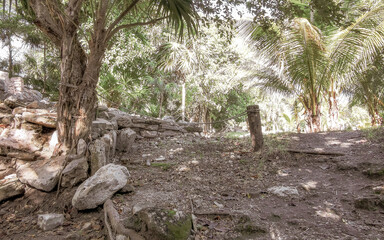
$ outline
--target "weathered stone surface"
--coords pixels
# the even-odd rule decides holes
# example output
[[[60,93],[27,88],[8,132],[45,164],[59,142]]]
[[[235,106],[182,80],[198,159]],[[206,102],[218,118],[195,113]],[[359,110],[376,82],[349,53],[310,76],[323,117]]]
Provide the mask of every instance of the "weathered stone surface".
[[[16,174],[15,174],[5,178],[5,179],[0,181],[0,202],[7,199],[18,196],[23,195],[25,191],[25,186],[17,179]]]
[[[125,128],[125,129],[120,130],[117,132],[117,136],[116,149],[119,151],[125,152],[129,152],[132,148],[132,146],[136,138],[136,132],[129,128]]]
[[[37,124],[49,128],[56,128],[56,122],[57,122],[56,118],[56,114],[42,114],[26,112],[23,112],[22,117],[25,121]]]
[[[276,195],[281,197],[294,196],[298,196],[299,194],[299,193],[297,189],[298,188],[292,187],[280,186],[278,186],[274,187],[268,188],[268,192],[269,192]]]
[[[26,106],[26,101],[23,99],[17,98],[17,97],[13,95],[8,97],[4,100],[5,105],[6,105],[10,108],[22,107]]]
[[[6,131],[3,131],[0,136],[0,148],[3,149],[11,149],[18,150],[26,152],[34,152],[40,150],[42,147],[43,141],[35,131],[28,131],[24,129],[6,129]]]
[[[104,135],[103,137],[92,142],[89,147],[90,155],[91,175],[93,175],[98,169],[107,164],[110,163],[111,159],[113,158],[115,154],[116,146],[117,135],[115,131],[110,131],[109,133]]]
[[[22,152],[10,152],[6,155],[11,158],[16,158],[20,160],[30,161],[34,161],[36,157],[34,153]]]
[[[203,128],[198,126],[198,124],[190,123],[185,124],[185,123],[182,124],[178,123],[181,125],[182,129],[186,130],[188,132],[203,132]]]
[[[185,214],[181,211],[174,209],[161,209],[153,207],[154,208],[146,208],[141,210],[137,213],[140,220],[145,224],[148,231],[150,235],[155,236],[159,239],[189,239],[192,227],[192,220],[190,214]]]
[[[62,177],[61,186],[64,187],[71,187],[76,185],[77,184],[82,182],[87,179],[88,175],[88,170],[89,166],[86,157],[82,157],[82,158],[71,161],[65,168],[62,173]]]
[[[168,124],[161,124],[160,127],[160,129],[175,131],[180,131],[182,130],[180,126],[176,125]]]
[[[159,133],[161,137],[170,137],[177,136],[181,134],[182,134],[182,132],[172,131],[163,131],[165,132],[161,132]]]
[[[150,131],[144,130],[146,131],[141,131],[140,134],[142,137],[147,138],[154,138],[158,137],[158,132],[156,131]]]
[[[18,177],[21,182],[29,185],[34,188],[48,192],[54,189],[58,182],[60,173],[64,166],[65,156],[56,157],[51,159],[46,160],[42,160],[31,162],[27,162],[18,160],[16,163],[16,172]]]
[[[42,230],[47,231],[51,230],[57,227],[62,225],[64,222],[64,215],[62,214],[40,214],[42,215],[38,215],[38,225]]]
[[[108,107],[104,105],[98,105],[97,110],[99,112],[108,111]]]
[[[87,144],[85,141],[86,140],[81,139],[78,141],[77,148],[77,154],[82,156],[85,155],[88,149]]]
[[[7,106],[6,104],[2,103],[0,103],[0,112],[3,113],[9,114],[12,113],[12,109]]]
[[[90,155],[90,161],[91,175],[94,175],[98,169],[107,164],[108,158],[106,153],[108,146],[106,142],[102,140],[98,139],[97,139],[91,143],[89,147]]]
[[[123,166],[112,164],[108,164],[97,171],[93,176],[89,178],[79,186],[72,200],[72,205],[79,210],[92,209],[103,203],[108,199],[115,193],[126,185],[130,175],[128,169]]]
[[[130,116],[126,115],[119,115],[114,118],[117,122],[119,129],[122,128],[130,128],[132,125],[132,118]]]
[[[101,139],[102,140],[107,144],[106,147],[106,151],[107,163],[110,163],[111,159],[115,156],[116,147],[117,135],[116,131],[110,131],[109,133],[104,135]]]
[[[20,128],[29,131],[41,132],[43,128],[43,126],[41,125],[36,124],[27,122],[22,122]]]
[[[13,108],[12,114],[14,115],[19,114],[23,114],[25,112],[37,114],[53,114],[55,113],[51,113],[49,110],[45,109],[29,109],[25,107],[18,107],[14,109]]]
[[[112,130],[117,130],[117,126],[113,123],[110,121],[104,119],[98,118],[96,120],[92,122],[92,131],[91,129],[93,139],[97,139],[98,137],[102,136]]]

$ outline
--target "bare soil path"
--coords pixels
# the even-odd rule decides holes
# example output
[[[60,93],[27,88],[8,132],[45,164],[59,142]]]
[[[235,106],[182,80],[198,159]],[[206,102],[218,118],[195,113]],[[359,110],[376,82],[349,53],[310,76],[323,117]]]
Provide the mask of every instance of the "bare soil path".
[[[370,239],[384,239],[384,135],[381,129],[369,132],[335,132],[311,134],[289,134],[265,137],[266,146],[262,152],[251,153],[249,138],[234,139],[220,137],[207,139],[203,138],[182,137],[150,141],[142,139],[137,142],[133,153],[118,155],[118,163],[127,166],[131,174],[131,183],[136,189],[133,194],[117,194],[112,198],[122,218],[128,217],[134,207],[156,206],[171,210],[175,209],[196,215],[194,239]],[[105,233],[101,208],[88,212],[78,212],[71,210],[70,201],[74,190],[66,190],[58,201],[54,200],[54,193],[38,193],[32,190],[25,197],[0,204],[0,239],[104,239]],[[68,215],[65,226],[47,233],[39,230],[35,221],[39,212],[63,212]],[[306,151],[337,152],[342,156],[322,155],[288,152],[287,149]],[[92,228],[82,230],[83,225],[90,221]],[[38,205],[32,203],[40,201]]]

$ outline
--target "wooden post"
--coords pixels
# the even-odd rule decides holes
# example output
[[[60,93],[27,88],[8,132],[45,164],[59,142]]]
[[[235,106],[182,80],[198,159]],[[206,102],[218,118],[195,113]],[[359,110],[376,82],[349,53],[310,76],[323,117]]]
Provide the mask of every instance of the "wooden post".
[[[252,147],[254,152],[258,151],[262,148],[263,144],[263,138],[262,131],[260,114],[260,110],[258,105],[247,106],[248,121],[249,123],[249,128],[252,141]]]

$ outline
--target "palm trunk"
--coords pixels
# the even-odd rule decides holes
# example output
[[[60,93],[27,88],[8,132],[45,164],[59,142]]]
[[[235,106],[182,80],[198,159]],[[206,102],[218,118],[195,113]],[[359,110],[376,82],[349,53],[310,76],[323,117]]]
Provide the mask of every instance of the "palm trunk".
[[[339,113],[338,102],[336,96],[336,92],[334,91],[330,91],[328,96],[329,110],[329,129],[332,130],[338,130],[340,129],[339,122]]]

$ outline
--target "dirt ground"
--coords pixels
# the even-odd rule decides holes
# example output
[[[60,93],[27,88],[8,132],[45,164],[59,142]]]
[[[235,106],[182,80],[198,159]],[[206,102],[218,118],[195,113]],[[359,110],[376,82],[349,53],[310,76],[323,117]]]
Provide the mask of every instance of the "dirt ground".
[[[250,152],[250,138],[219,137],[205,138],[188,136],[153,140],[138,140],[132,153],[117,155],[117,163],[127,166],[131,175],[130,183],[135,187],[135,192],[128,194],[117,194],[112,198],[123,220],[133,207],[153,206],[190,213],[196,215],[195,226],[191,239],[330,239],[384,239],[384,133],[382,129],[363,131],[316,133],[318,134],[286,134],[265,136],[265,147],[262,152],[256,153]],[[48,193],[28,189],[24,197],[15,199],[0,204],[0,239],[106,239],[102,207],[92,211],[78,212],[70,206],[75,189],[65,189],[56,201],[56,192]],[[36,225],[38,213],[64,213],[66,217],[65,225],[52,231],[42,232]],[[293,153],[297,150],[315,153]]]

